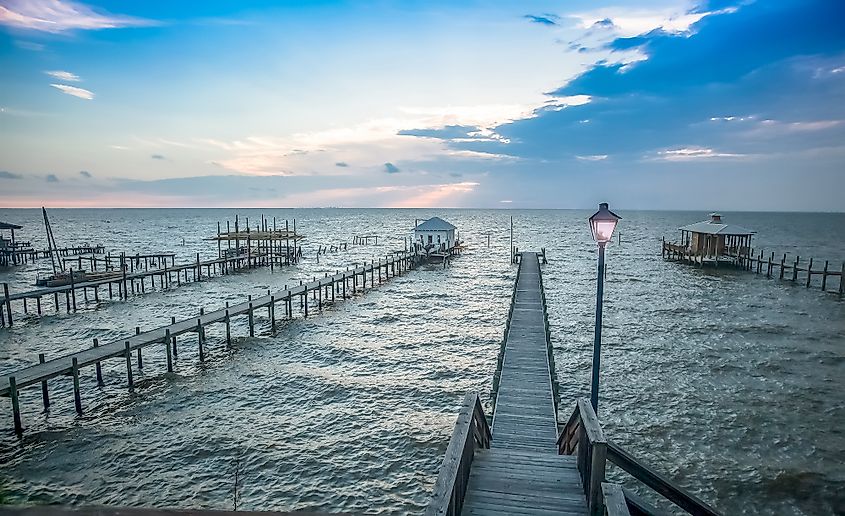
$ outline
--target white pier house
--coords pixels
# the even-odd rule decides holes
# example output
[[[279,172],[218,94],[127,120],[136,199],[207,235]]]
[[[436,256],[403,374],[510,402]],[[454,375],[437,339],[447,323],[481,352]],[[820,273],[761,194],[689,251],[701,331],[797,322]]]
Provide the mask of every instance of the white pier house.
[[[443,260],[444,266],[448,258],[459,253],[462,249],[458,234],[456,232],[456,226],[438,217],[434,217],[417,224],[414,229],[414,249],[425,254],[429,260]]]
[[[735,265],[739,265],[749,258],[752,237],[755,231],[739,226],[723,222],[720,213],[711,213],[710,219],[685,226],[679,228],[681,235],[680,242],[675,243],[663,242],[663,257],[702,265],[706,263],[717,265],[721,262],[725,262]]]

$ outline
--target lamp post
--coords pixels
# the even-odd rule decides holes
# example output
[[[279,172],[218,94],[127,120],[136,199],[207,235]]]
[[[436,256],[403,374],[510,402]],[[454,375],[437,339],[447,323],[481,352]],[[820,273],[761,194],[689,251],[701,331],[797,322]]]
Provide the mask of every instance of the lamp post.
[[[605,246],[610,242],[617,223],[621,218],[609,210],[607,203],[601,203],[598,210],[589,220],[593,238],[598,246],[598,271],[596,305],[596,314],[592,368],[591,395],[591,404],[595,412],[598,413],[599,373],[600,367],[602,312],[603,295],[605,268]]]

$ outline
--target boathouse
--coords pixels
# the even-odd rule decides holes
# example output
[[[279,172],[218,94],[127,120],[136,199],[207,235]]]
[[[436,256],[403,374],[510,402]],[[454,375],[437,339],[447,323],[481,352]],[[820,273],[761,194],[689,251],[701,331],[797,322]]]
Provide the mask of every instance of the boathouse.
[[[29,250],[30,246],[29,242],[17,242],[15,236],[15,230],[21,230],[22,226],[4,222],[0,222],[0,265],[16,264],[18,260],[17,252]]]
[[[679,243],[667,243],[664,238],[663,247],[663,258],[675,259],[699,264],[710,263],[717,265],[721,262],[737,265],[749,256],[752,237],[755,231],[736,225],[723,222],[720,213],[711,213],[710,219],[692,224],[680,227],[681,238]]]
[[[414,241],[419,244],[423,248],[432,251],[447,251],[453,248],[457,243],[455,234],[456,226],[438,217],[434,217],[416,225],[414,232]]]

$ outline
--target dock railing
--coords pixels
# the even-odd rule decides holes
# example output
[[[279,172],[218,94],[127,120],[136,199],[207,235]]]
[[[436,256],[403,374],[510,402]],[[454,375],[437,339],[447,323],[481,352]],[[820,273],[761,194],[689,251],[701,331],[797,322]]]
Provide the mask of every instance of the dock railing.
[[[466,394],[444,457],[434,488],[434,494],[425,514],[429,516],[451,516],[460,514],[462,509],[469,479],[470,471],[476,448],[489,449],[492,435],[477,393],[470,392]]]
[[[606,460],[611,462],[684,511],[695,516],[720,516],[715,509],[685,490],[614,443],[606,440],[594,410],[587,399],[579,399],[569,420],[560,432],[558,439],[558,453],[568,455],[577,454],[577,465],[591,515],[626,516],[656,516],[664,514],[633,492],[618,485],[605,482]],[[619,501],[621,495],[624,499],[624,508]]]

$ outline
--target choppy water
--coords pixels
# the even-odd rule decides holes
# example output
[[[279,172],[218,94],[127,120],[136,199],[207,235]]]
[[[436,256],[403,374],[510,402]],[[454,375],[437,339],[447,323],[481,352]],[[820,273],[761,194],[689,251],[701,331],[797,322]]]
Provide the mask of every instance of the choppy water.
[[[551,262],[543,269],[566,418],[573,398],[588,394],[594,313],[595,253],[582,211],[393,210],[238,210],[254,224],[261,214],[297,219],[297,228],[306,235],[306,261],[295,267],[236,274],[122,301],[92,303],[78,312],[17,321],[13,329],[0,329],[0,373],[34,362],[39,352],[53,356],[133,332],[136,325],[147,328],[237,300],[399,249],[415,218],[439,215],[456,224],[472,249],[446,270],[431,266],[394,279],[363,296],[342,302],[307,320],[296,319],[269,336],[266,317],[256,337],[248,339],[245,321],[237,320],[235,348],[225,351],[222,328],[209,329],[208,359],[200,365],[192,337],[184,337],[174,375],[165,375],[164,353],[145,349],[145,368],[134,394],[127,393],[122,362],[105,363],[106,388],[98,389],[89,368],[81,385],[85,417],[74,417],[70,379],[51,380],[52,411],[42,415],[38,388],[22,392],[25,436],[21,442],[12,435],[8,399],[0,409],[0,481],[6,502],[134,505],[231,509],[236,461],[241,461],[241,508],[418,513],[427,502],[463,393],[475,389],[488,398],[515,269],[508,264],[508,220],[514,215],[517,246],[525,250],[547,246]],[[845,302],[830,294],[743,272],[693,268],[660,260],[660,237],[676,235],[675,227],[706,218],[700,213],[620,212],[622,241],[608,250],[600,416],[610,437],[728,514],[828,514],[845,512],[845,390]],[[233,219],[236,210],[51,210],[59,244],[102,243],[116,252],[174,251],[186,262],[197,252],[212,258],[217,247],[200,239],[215,233],[217,220]],[[726,214],[726,219],[758,230],[757,242],[778,251],[831,260],[837,269],[845,255],[845,214]],[[44,243],[39,210],[0,210],[0,220],[25,224],[21,237]],[[355,247],[314,260],[314,247],[378,233],[380,246]],[[34,281],[36,265],[0,270],[0,278],[18,291]]]

